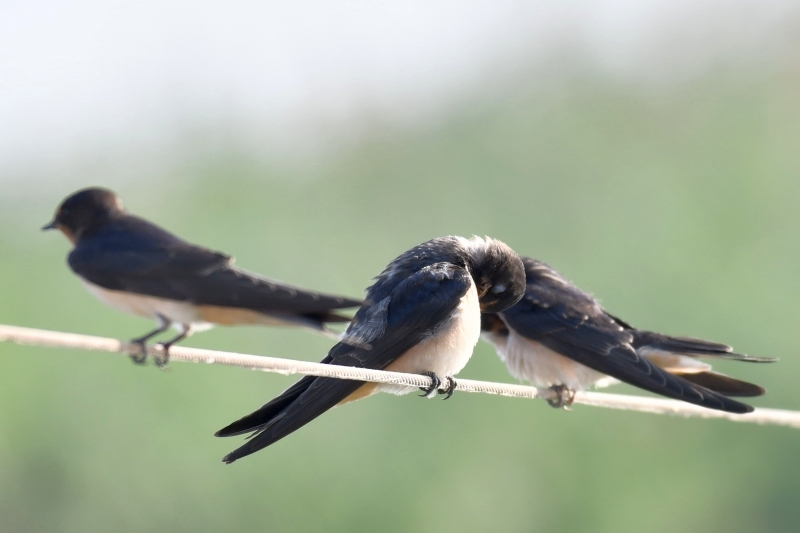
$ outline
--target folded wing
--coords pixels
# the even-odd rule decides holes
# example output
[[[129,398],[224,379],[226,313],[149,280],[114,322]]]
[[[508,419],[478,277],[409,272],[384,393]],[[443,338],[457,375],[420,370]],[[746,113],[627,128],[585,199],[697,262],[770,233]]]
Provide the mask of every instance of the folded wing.
[[[361,301],[307,290],[250,273],[233,266],[233,259],[229,256],[190,244],[141,219],[131,218],[125,225],[135,224],[137,231],[127,228],[112,228],[76,248],[69,256],[69,264],[73,271],[88,281],[107,289],[123,291],[204,305],[243,308],[261,312],[284,313],[324,313],[329,310],[359,306]]]
[[[333,347],[322,363],[377,369],[384,369],[425,338],[433,334],[448,321],[471,285],[471,278],[465,269],[440,263],[425,268],[399,283],[386,298],[360,309],[342,341]],[[296,430],[336,405],[363,386],[365,382],[306,376],[263,407],[217,432],[216,436],[231,436],[253,431],[257,434],[246,444],[226,456],[223,461],[230,463],[270,445]]]
[[[588,367],[640,388],[672,398],[682,400],[709,408],[738,413],[751,412],[752,407],[735,401],[702,386],[666,372],[639,354],[634,346],[634,335],[605,312],[593,298],[554,274],[537,278],[533,284],[530,277],[526,294],[521,302],[501,314],[507,324],[519,334],[543,344],[549,348]]]

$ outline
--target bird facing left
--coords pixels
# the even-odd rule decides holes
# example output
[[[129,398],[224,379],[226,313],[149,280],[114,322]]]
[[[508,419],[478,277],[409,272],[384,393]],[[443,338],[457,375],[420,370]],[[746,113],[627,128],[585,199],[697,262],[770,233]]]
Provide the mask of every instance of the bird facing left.
[[[511,307],[522,297],[525,290],[525,274],[522,261],[511,248],[498,240],[449,236],[431,240],[414,247],[392,261],[367,291],[367,297],[340,341],[329,352],[322,363],[427,375],[433,377],[433,386],[425,390],[426,396],[435,396],[444,377],[448,382],[445,392],[449,398],[455,386],[453,378],[467,363],[480,336],[481,313],[496,313]],[[226,456],[222,461],[230,463],[275,443],[335,406],[369,396],[379,391],[403,394],[413,391],[411,387],[306,376],[261,408],[217,432],[222,437],[254,432],[253,438]]]
[[[136,315],[152,318],[158,323],[156,329],[131,341],[141,347],[140,353],[131,355],[135,362],[144,363],[146,359],[146,341],[175,325],[180,334],[162,344],[163,354],[155,362],[162,367],[168,362],[169,347],[195,332],[216,325],[250,324],[303,326],[327,333],[327,322],[348,322],[350,318],[332,311],[361,305],[359,300],[306,290],[260,276],[235,267],[231,256],[191,244],[148,221],[131,214],[124,208],[119,197],[110,190],[94,187],[81,190],[66,198],[57,209],[54,220],[41,229],[59,229],[74,246],[68,257],[69,266],[93,295],[113,308]]]

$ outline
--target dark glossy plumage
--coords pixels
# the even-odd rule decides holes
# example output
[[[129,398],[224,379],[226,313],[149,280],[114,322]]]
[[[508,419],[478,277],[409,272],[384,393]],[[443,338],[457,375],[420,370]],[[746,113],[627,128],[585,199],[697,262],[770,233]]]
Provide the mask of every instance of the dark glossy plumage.
[[[235,267],[230,256],[191,244],[148,221],[127,213],[117,195],[105,189],[91,188],[77,192],[65,200],[57,211],[55,220],[45,229],[60,228],[76,245],[67,260],[71,269],[85,280],[104,289],[149,296],[195,304],[249,310],[324,330],[324,322],[349,322],[349,317],[338,315],[330,311],[361,305],[358,300],[306,290],[260,276]]]
[[[131,215],[110,219],[102,228],[80,239],[67,259],[74,272],[93,284],[112,290],[125,291],[198,304],[242,308],[265,312],[296,313],[324,313],[332,309],[346,308],[360,305],[361,301],[306,290],[250,273],[233,266],[233,260],[229,256],[190,244],[147,221]]]
[[[606,312],[592,296],[580,290],[547,265],[531,258],[523,258],[527,281],[526,293],[518,304],[500,314],[506,325],[520,335],[537,342],[556,352],[592,369],[648,391],[710,408],[737,413],[752,412],[752,407],[727,398],[722,392],[743,395],[764,393],[760,387],[719,375],[687,378],[674,375],[660,368],[641,354],[646,350],[659,351],[703,357],[718,357],[754,361],[768,361],[733,353],[729,346],[694,339],[670,337],[650,332],[639,331]],[[498,327],[488,317],[484,322],[484,328]],[[716,386],[718,391],[710,390]]]
[[[393,290],[385,295],[390,298],[386,313],[385,333],[367,343],[351,344],[340,342],[333,347],[322,363],[364,368],[383,369],[427,336],[435,334],[435,330],[451,315],[470,286],[469,274],[463,269],[454,268],[448,264],[438,263],[408,277]],[[278,397],[257,411],[217,432],[217,436],[230,436],[253,431],[261,431],[258,435],[222,460],[228,463],[268,446],[309,422],[346,398],[364,384],[364,382],[306,376]],[[370,307],[362,307],[356,315],[355,321],[368,319]]]
[[[484,291],[493,308],[504,309],[516,302],[524,290],[524,275],[521,263],[513,252],[501,243],[489,247],[501,250],[497,254],[478,257],[465,246],[466,239],[447,237],[428,241],[409,250],[390,263],[369,289],[365,303],[357,312],[342,341],[334,346],[322,363],[377,369],[384,369],[425,339],[436,337],[439,332],[447,328],[462,300],[475,282],[475,273],[480,271],[481,283],[487,284]],[[216,436],[231,436],[254,431],[258,433],[248,442],[222,459],[229,463],[266,447],[301,427],[345,399],[363,386],[363,382],[314,377],[304,377],[279,396],[256,411],[217,432]],[[492,294],[491,287],[504,284],[503,294]],[[486,268],[486,257],[492,257],[493,268]],[[501,260],[499,255],[509,254]]]

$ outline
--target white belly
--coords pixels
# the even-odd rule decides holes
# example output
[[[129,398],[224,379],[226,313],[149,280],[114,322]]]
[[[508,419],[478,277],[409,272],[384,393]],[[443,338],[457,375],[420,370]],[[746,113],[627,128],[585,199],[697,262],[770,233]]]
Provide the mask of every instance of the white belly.
[[[500,357],[506,364],[511,374],[518,379],[527,381],[538,388],[547,388],[557,385],[564,385],[573,390],[583,390],[590,386],[603,387],[617,382],[617,380],[591,369],[553,351],[540,343],[528,339],[512,331],[506,338],[495,334],[485,334],[485,338],[495,346]]]
[[[155,297],[105,289],[97,285],[82,280],[89,291],[102,302],[115,309],[135,315],[152,318],[158,320],[160,315],[177,324],[193,324],[202,327],[205,323],[198,314],[197,307],[189,303]]]
[[[461,301],[450,324],[445,329],[438,331],[436,335],[422,341],[385,369],[389,371],[420,374],[426,372],[432,372],[441,378],[454,375],[461,371],[467,363],[480,336],[480,308],[476,289],[473,283]],[[418,390],[418,388],[387,384],[380,384],[379,390],[396,394],[405,394]]]

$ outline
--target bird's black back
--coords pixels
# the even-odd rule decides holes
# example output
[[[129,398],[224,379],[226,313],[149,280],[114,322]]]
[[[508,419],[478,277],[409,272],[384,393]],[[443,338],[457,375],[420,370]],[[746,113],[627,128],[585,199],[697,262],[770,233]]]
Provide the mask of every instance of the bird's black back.
[[[79,241],[67,260],[74,272],[90,282],[110,290],[123,291],[198,304],[242,308],[268,312],[307,313],[323,313],[327,310],[357,306],[361,301],[306,290],[260,276],[235,267],[230,256],[191,244],[141,218],[127,214],[116,217],[100,229]]]
[[[368,289],[365,303],[356,313],[341,342],[334,346],[322,363],[366,368],[383,369],[424,339],[428,338],[446,323],[473,282],[466,266],[463,249],[456,237],[444,237],[418,245],[392,261]],[[365,382],[306,376],[261,408],[218,431],[215,435],[226,437],[253,431],[258,432],[248,443],[227,455],[223,460],[230,463],[272,444],[319,416],[363,386]]]
[[[546,264],[530,258],[523,258],[527,281],[526,293],[516,305],[500,314],[507,325],[519,334],[544,345],[552,350],[592,369],[648,391],[710,408],[740,413],[753,411],[751,407],[669,373],[639,355],[633,345],[634,335],[629,326],[609,315],[592,296],[579,289]]]

